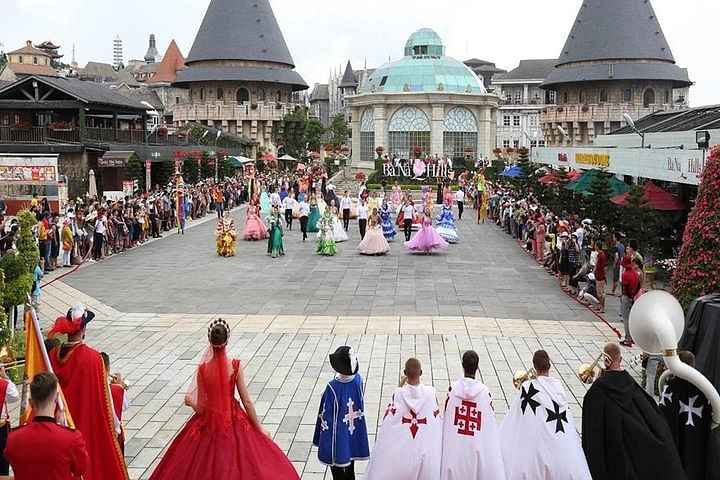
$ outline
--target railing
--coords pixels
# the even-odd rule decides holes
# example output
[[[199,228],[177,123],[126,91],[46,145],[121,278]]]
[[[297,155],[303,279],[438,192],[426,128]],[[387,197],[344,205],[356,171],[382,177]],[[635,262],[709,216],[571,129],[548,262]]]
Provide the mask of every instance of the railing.
[[[172,106],[173,120],[178,121],[225,120],[233,120],[237,121],[248,120],[278,121],[283,119],[284,116],[294,111],[295,106],[291,104],[229,104],[216,103],[214,104],[187,104]]]
[[[558,123],[564,122],[613,121],[624,121],[625,112],[634,118],[640,118],[658,111],[668,111],[679,110],[686,107],[677,105],[663,104],[652,104],[647,107],[641,106],[627,105],[623,106],[611,105],[577,104],[550,106],[546,108],[542,115],[542,122],[545,123],[553,122]]]
[[[7,144],[12,143],[37,144],[52,143],[79,143],[80,139],[80,134],[79,130],[74,128],[62,129],[54,129],[47,127],[28,127],[0,126],[0,144],[3,143]]]

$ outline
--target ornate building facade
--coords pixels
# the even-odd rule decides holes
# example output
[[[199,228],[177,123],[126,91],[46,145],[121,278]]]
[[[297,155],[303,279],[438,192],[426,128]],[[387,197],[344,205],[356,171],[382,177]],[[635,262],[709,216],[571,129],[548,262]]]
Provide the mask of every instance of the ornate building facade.
[[[677,66],[661,27],[649,0],[585,0],[555,66],[540,87],[556,93],[557,105],[546,107],[540,120],[548,146],[593,144],[595,137],[625,126],[624,114],[628,115],[635,120],[657,111],[677,110],[687,108],[690,82],[687,71]]]
[[[376,148],[382,146],[389,156],[410,159],[417,155],[446,155],[454,160],[473,161],[479,157],[489,156],[495,144],[496,113],[498,106],[498,97],[488,93],[479,78],[464,63],[445,55],[445,48],[439,36],[433,30],[425,28],[412,33],[405,46],[403,58],[374,70],[358,88],[358,94],[346,98],[351,114],[352,142],[352,164],[360,166],[374,161]]]
[[[178,72],[173,85],[188,89],[188,100],[173,107],[173,120],[178,127],[189,122],[196,122],[249,138],[263,146],[273,147],[272,129],[274,124],[281,122],[284,116],[294,110],[293,94],[308,88],[304,80],[294,69],[294,63],[268,0],[212,0],[185,63],[187,68]]]

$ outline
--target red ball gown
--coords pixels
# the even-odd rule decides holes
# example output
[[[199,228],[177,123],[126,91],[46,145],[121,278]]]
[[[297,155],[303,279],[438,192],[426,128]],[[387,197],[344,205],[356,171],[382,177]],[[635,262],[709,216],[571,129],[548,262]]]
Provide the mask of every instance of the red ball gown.
[[[196,412],[176,437],[149,480],[175,480],[179,479],[208,480],[300,480],[292,464],[276,444],[263,432],[254,426],[235,395],[240,366],[239,360],[228,361],[224,347],[208,349],[210,359],[200,364],[193,386],[188,394]]]

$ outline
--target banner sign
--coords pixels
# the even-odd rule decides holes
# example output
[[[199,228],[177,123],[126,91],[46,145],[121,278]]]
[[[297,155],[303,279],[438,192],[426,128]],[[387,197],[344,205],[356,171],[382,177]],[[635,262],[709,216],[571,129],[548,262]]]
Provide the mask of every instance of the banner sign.
[[[598,169],[603,168],[609,173],[684,184],[698,185],[706,159],[706,153],[702,150],[676,149],[608,148],[576,147],[542,147],[532,149],[532,161],[536,163],[550,165],[578,170]]]
[[[428,179],[429,178],[454,178],[454,170],[446,164],[426,164],[421,161],[414,165],[407,163],[402,163],[396,166],[389,163],[384,163],[382,169],[382,174],[384,177],[397,178]]]

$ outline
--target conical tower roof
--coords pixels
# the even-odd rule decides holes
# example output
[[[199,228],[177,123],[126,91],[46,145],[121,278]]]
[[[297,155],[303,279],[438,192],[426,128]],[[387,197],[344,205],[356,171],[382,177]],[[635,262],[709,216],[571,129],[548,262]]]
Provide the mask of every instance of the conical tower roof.
[[[164,56],[155,73],[148,83],[161,83],[165,82],[170,83],[174,82],[176,78],[177,72],[185,68],[185,61],[174,39],[173,39],[168,47]]]
[[[686,72],[676,65],[672,52],[649,0],[584,0],[555,67],[542,86],[547,86],[564,83],[605,80],[670,80],[681,86],[691,85]]]
[[[342,78],[338,87],[342,88],[357,87],[358,83],[351,65],[349,60],[347,64]]]
[[[284,64],[294,68],[294,63],[268,0],[211,0],[193,45],[186,60],[186,64],[190,66],[195,62],[217,60],[246,60]]]

